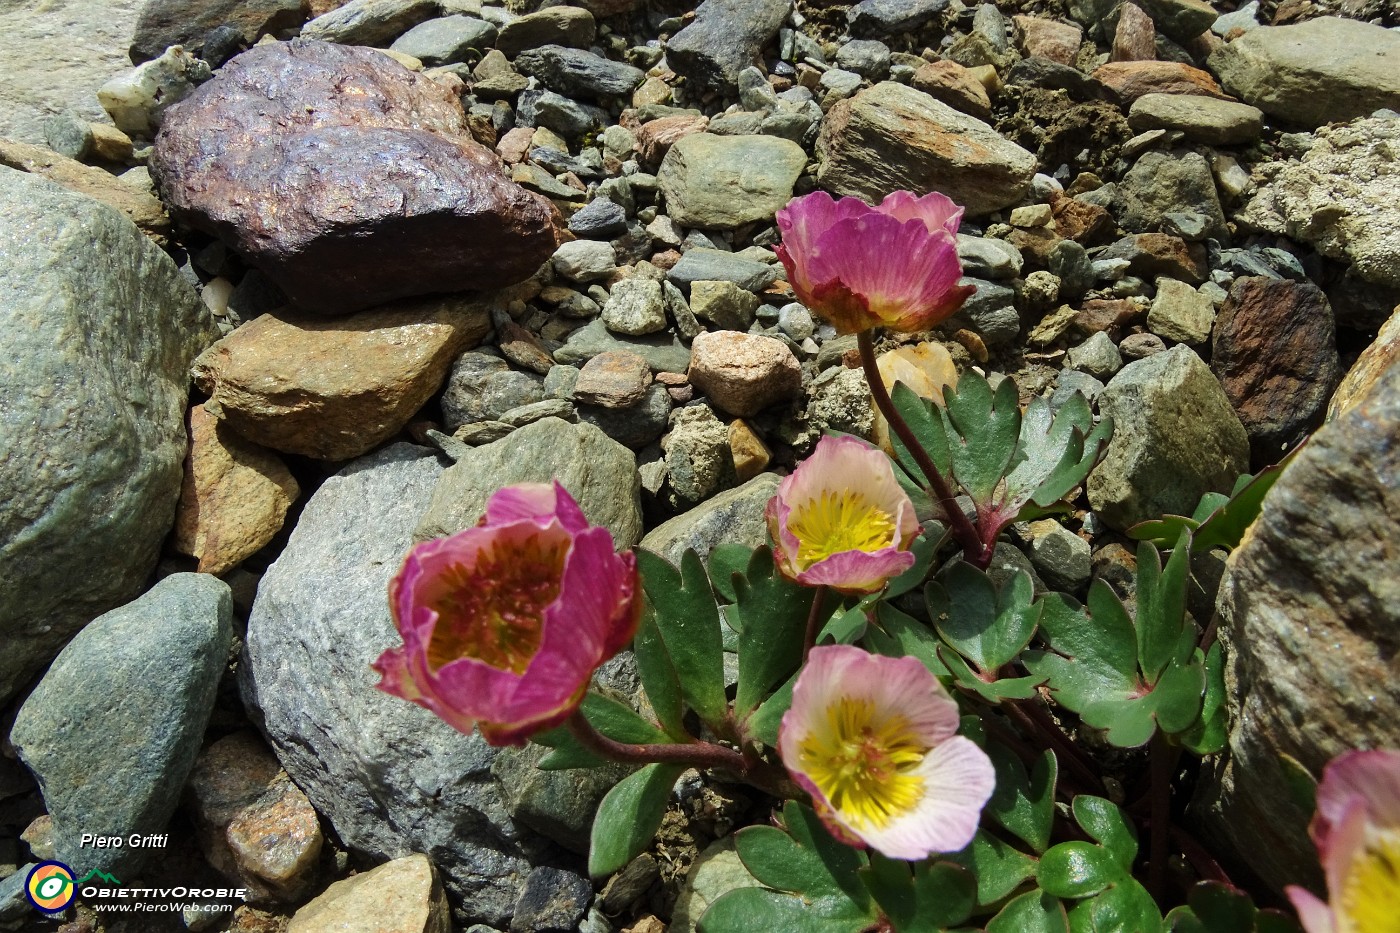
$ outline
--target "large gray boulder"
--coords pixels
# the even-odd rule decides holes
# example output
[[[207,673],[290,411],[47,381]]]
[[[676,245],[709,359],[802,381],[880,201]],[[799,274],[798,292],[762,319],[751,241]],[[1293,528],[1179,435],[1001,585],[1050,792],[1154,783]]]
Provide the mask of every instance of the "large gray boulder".
[[[87,622],[136,596],[156,563],[161,542],[173,524],[187,442],[184,422],[190,362],[218,336],[206,309],[169,257],[117,211],[29,174],[0,167],[0,461],[0,673],[0,702],[14,694]]]

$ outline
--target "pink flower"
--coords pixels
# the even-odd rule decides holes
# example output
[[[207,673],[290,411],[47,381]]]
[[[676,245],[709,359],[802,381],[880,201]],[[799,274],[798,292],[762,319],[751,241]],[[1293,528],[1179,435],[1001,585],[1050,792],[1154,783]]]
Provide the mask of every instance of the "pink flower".
[[[1323,865],[1330,905],[1301,887],[1291,886],[1286,889],[1308,933],[1387,933],[1396,929],[1400,914],[1400,752],[1389,750],[1345,752],[1326,767],[1317,791],[1317,811],[1310,828]]]
[[[911,860],[962,850],[975,835],[982,809],[995,787],[994,769],[988,757],[973,741],[957,735],[959,708],[933,674],[917,658],[876,656],[849,645],[814,647],[794,687],[792,706],[780,723],[778,753],[795,780],[811,794],[816,810],[831,833],[849,844],[870,847],[891,858]]]
[[[786,577],[806,586],[828,585],[844,593],[867,593],[880,589],[888,579],[913,566],[914,556],[906,549],[920,530],[912,502],[897,483],[889,459],[877,449],[856,438],[826,436],[819,441],[813,454],[782,482],[765,511],[778,568]]]
[[[821,191],[795,199],[775,215],[784,242],[775,249],[787,272],[789,281],[800,300],[842,333],[859,333],[880,325],[904,332],[925,331],[952,315],[975,288],[957,284],[962,272],[955,240],[963,209],[936,191],[919,198],[903,190],[887,196],[877,208],[849,196],[838,201]]]
[[[414,546],[389,588],[390,608],[405,647],[385,651],[373,666],[382,676],[379,689],[425,707],[466,734],[476,725],[491,745],[522,744],[533,733],[562,723],[581,702],[594,669],[630,642],[640,618],[635,563],[632,553],[616,554],[608,529],[590,526],[575,501],[558,483],[511,486],[494,493],[478,526]]]

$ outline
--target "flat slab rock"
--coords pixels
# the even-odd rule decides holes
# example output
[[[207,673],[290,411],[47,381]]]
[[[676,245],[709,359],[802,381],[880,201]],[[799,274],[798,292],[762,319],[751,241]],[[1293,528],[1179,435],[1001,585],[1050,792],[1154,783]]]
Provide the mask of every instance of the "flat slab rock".
[[[549,202],[508,180],[495,154],[472,140],[454,92],[373,50],[314,41],[263,44],[231,60],[216,77],[168,112],[150,162],[151,172],[172,212],[190,225],[220,237],[273,279],[301,310],[328,315],[345,314],[396,298],[433,292],[491,289],[513,284],[532,275],[554,250],[556,237]]]

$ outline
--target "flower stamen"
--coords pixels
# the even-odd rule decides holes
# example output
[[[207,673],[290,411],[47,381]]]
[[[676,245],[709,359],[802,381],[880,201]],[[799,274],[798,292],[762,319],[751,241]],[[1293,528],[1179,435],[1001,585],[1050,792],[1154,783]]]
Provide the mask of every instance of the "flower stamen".
[[[824,728],[814,728],[799,745],[799,766],[819,788],[834,809],[858,829],[882,828],[894,819],[914,809],[923,794],[923,780],[913,772],[929,752],[906,717],[888,710],[879,715],[870,699],[845,697],[838,699],[826,709]]]
[[[896,528],[894,516],[881,509],[861,493],[853,490],[823,490],[815,498],[795,506],[788,520],[788,528],[799,541],[797,563],[804,569],[835,554],[847,551],[875,552],[891,546],[895,542]]]
[[[1345,925],[1339,925],[1338,933],[1400,933],[1400,833],[1388,832],[1368,841],[1363,850],[1356,855],[1341,895],[1341,915]]]

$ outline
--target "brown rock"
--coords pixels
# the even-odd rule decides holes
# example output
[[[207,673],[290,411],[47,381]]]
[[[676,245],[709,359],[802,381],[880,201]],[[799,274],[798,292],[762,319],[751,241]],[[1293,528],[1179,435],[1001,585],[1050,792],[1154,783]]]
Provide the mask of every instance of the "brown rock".
[[[502,172],[495,154],[472,140],[456,95],[442,85],[411,72],[371,49],[298,40],[259,46],[231,60],[218,75],[168,112],[149,165],[172,212],[194,227],[219,236],[268,274],[301,309],[321,314],[345,314],[400,297],[435,292],[502,287],[527,278],[548,258],[556,243],[549,203],[514,184]]]
[[[956,109],[982,120],[989,120],[991,116],[991,102],[985,87],[969,73],[968,69],[950,60],[941,60],[925,64],[916,71],[912,79],[912,84],[915,88]]]
[[[1194,285],[1203,282],[1209,273],[1208,259],[1204,245],[1197,243],[1188,243],[1176,236],[1160,233],[1141,233],[1125,237],[1112,244],[1099,255],[1102,259],[1125,258],[1130,261],[1129,273],[1150,282],[1161,276],[1184,280]]]
[[[498,329],[497,344],[503,355],[510,361],[517,365],[541,374],[547,374],[554,364],[553,357],[541,340],[527,329],[512,321],[507,321]]]
[[[262,36],[300,26],[305,18],[301,0],[149,0],[142,6],[129,51],[131,62],[138,64],[157,58],[170,46],[181,45],[192,51],[200,49],[209,31],[223,25],[236,27],[249,45]]]
[[[174,537],[175,550],[199,558],[198,572],[220,576],[266,545],[282,526],[287,510],[300,494],[298,484],[277,455],[242,438],[199,405],[191,408],[188,415],[191,449],[184,466],[184,478],[177,510]]]
[[[801,369],[791,350],[782,340],[730,331],[699,334],[694,340],[691,349],[690,382],[707,395],[716,406],[738,417],[749,417],[773,404],[796,397],[801,394]]]
[[[1120,14],[1115,34],[1110,61],[1119,62],[1148,61],[1156,60],[1156,31],[1151,17],[1134,3],[1124,3],[1120,8]]]
[[[1060,22],[1037,16],[1017,15],[1012,18],[1020,35],[1022,47],[1027,57],[1042,57],[1067,66],[1073,66],[1083,40],[1083,31],[1078,25]]]
[[[133,142],[128,135],[113,125],[102,123],[90,123],[93,140],[93,156],[99,160],[117,163],[124,163],[131,160],[133,153]]]
[[[653,120],[641,125],[636,132],[637,149],[644,162],[651,165],[659,165],[673,144],[680,138],[705,131],[709,122],[707,117],[681,114]]]
[[[1182,63],[1161,61],[1124,61],[1105,64],[1094,71],[1091,77],[1117,93],[1123,104],[1130,104],[1138,98],[1150,93],[1188,94],[1201,95],[1227,100],[1234,100],[1225,93],[1209,73]]]
[[[765,471],[772,458],[771,452],[763,441],[743,419],[737,419],[728,426],[728,437],[738,481],[744,483]]]
[[[1375,340],[1363,351],[1342,380],[1333,397],[1328,409],[1327,421],[1334,420],[1356,404],[1389,369],[1400,362],[1400,305],[1380,329]]]
[[[1059,193],[1051,194],[1050,205],[1057,232],[1063,237],[1087,245],[1095,245],[1113,232],[1116,224],[1108,210],[1098,205],[1082,202]]]
[[[431,861],[425,855],[415,854],[393,860],[368,871],[334,883],[323,893],[297,911],[285,933],[323,933],[333,930],[343,933],[451,933],[451,918],[444,892]]]
[[[118,210],[156,241],[163,242],[170,229],[170,218],[160,200],[121,181],[106,171],[68,158],[41,146],[0,138],[0,165],[37,175],[78,193],[89,196]]]
[[[480,341],[488,327],[488,315],[481,306],[455,296],[402,302],[335,321],[265,315],[241,327],[205,351],[194,364],[194,379],[211,397],[206,407],[244,437],[276,450],[330,460],[350,459],[393,437],[440,386],[454,357]]]
[[[645,359],[629,351],[606,351],[589,359],[580,369],[573,396],[576,401],[615,409],[631,407],[641,401],[653,380],[649,365]]]
[[[524,161],[532,147],[534,130],[529,127],[515,127],[501,137],[496,146],[496,151],[507,164],[515,164]]]
[[[1145,317],[1145,309],[1127,299],[1090,299],[1085,301],[1074,316],[1072,326],[1076,332],[1086,336],[1101,332],[1106,332],[1115,339],[1122,332]]]
[[[1340,375],[1333,314],[1324,294],[1312,283],[1244,276],[1235,280],[1213,328],[1211,367],[1249,435],[1255,465],[1272,464],[1319,423]]]

